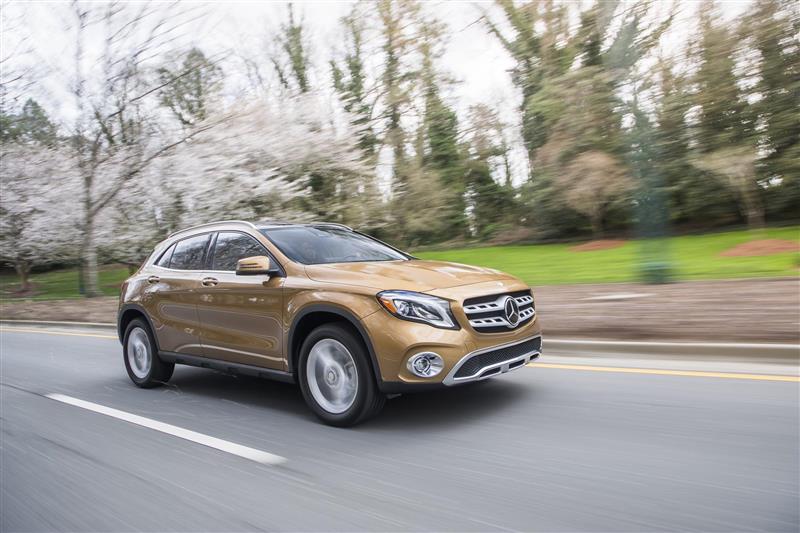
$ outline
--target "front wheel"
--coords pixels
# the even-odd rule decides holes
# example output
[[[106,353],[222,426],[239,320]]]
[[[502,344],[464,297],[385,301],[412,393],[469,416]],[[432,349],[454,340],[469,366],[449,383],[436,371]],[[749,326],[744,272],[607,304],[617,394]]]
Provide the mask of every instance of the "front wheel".
[[[151,388],[159,386],[168,381],[172,375],[174,368],[174,364],[165,362],[159,358],[152,332],[146,322],[141,319],[133,319],[126,329],[123,341],[123,347],[125,367],[130,378],[139,388]]]
[[[364,346],[349,329],[337,324],[329,324],[318,327],[306,338],[302,346],[298,368],[298,375],[302,393],[306,402],[315,414],[327,424],[343,427],[353,425],[365,420],[380,411],[385,402],[385,396],[378,390]]]

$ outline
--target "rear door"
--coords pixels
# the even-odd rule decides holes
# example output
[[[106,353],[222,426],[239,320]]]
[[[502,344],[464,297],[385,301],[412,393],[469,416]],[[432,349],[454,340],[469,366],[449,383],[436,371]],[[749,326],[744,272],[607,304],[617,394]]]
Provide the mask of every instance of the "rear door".
[[[163,351],[196,355],[202,355],[199,331],[200,324],[197,311],[197,306],[203,269],[213,233],[207,233],[182,239],[170,247],[155,263],[148,274],[147,282],[149,286],[144,299],[143,304],[153,322],[159,347]]]
[[[201,325],[200,336],[204,355],[211,358],[272,369],[286,370],[282,343],[283,293],[284,277],[260,275],[236,275],[236,264],[239,259],[248,257],[271,255],[253,236],[243,232],[227,231],[218,233],[212,247],[206,271],[201,282],[198,314]]]

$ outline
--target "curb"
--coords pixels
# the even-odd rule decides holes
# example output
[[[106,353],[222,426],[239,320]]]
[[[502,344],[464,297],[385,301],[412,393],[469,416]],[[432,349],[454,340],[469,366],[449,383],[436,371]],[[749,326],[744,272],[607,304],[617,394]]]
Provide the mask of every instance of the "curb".
[[[116,332],[117,325],[113,323],[80,322],[68,321],[44,321],[34,320],[12,319],[0,319],[0,325],[9,325],[68,329],[87,329]]]
[[[800,363],[800,344],[756,343],[673,342],[627,341],[545,338],[543,343],[544,353],[551,355],[564,355],[605,358],[611,357],[670,358],[736,359],[755,361],[763,363]],[[10,325],[70,329],[85,329],[116,332],[116,324],[87,322],[19,320],[1,319],[0,325]]]
[[[754,343],[675,342],[617,341],[550,339],[545,337],[543,343],[544,353],[552,355],[579,355],[583,357],[626,357],[649,358],[677,358],[744,360],[765,363],[790,363],[797,364],[800,360],[800,344]]]

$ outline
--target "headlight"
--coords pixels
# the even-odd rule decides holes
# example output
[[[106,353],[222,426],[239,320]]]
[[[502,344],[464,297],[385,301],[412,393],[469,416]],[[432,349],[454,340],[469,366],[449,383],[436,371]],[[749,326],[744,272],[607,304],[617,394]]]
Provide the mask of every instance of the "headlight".
[[[399,318],[411,321],[420,322],[444,329],[459,329],[451,312],[448,301],[438,297],[410,291],[383,291],[377,295],[379,302],[391,313]]]

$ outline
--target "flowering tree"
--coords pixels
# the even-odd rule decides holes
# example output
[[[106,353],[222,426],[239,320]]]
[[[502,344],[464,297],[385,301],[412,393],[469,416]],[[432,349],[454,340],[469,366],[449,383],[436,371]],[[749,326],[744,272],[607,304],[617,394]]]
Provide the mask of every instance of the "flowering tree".
[[[20,293],[29,293],[32,289],[29,277],[32,267],[76,259],[76,249],[74,245],[80,239],[76,227],[79,220],[76,209],[70,208],[68,204],[75,201],[78,188],[78,172],[71,155],[62,149],[45,147],[40,144],[2,144],[0,151],[0,181],[2,188],[0,199],[0,260],[14,267],[20,279]]]
[[[74,70],[70,82],[77,114],[71,133],[73,151],[80,177],[81,238],[80,255],[84,273],[86,296],[100,295],[98,283],[98,247],[100,242],[101,220],[108,218],[120,192],[140,177],[149,166],[186,140],[193,133],[185,133],[177,127],[170,129],[161,123],[156,94],[166,86],[184,77],[188,73],[176,73],[173,78],[166,79],[148,75],[153,67],[147,62],[167,52],[179,26],[169,21],[179,19],[171,6],[163,10],[152,4],[88,4],[75,2],[70,7],[74,21]]]
[[[317,97],[305,96],[281,101],[280,105],[264,103],[236,106],[224,112],[218,112],[196,126],[185,142],[175,147],[141,172],[137,179],[126,182],[116,195],[113,206],[103,216],[98,224],[98,246],[106,257],[129,264],[138,264],[159,240],[181,227],[221,219],[283,219],[307,220],[315,217],[363,226],[374,216],[372,190],[365,185],[372,176],[357,147],[358,139],[345,116],[339,128],[329,123],[330,113]],[[325,183],[324,195],[314,185],[319,183]]]

